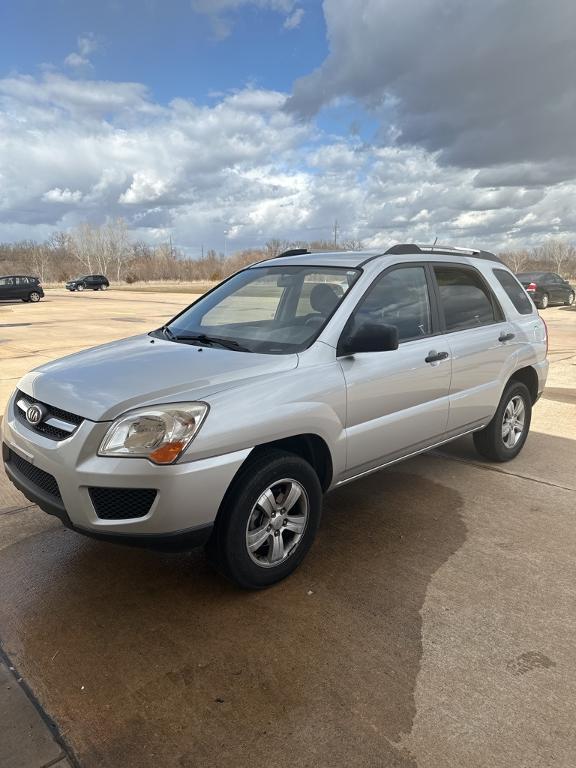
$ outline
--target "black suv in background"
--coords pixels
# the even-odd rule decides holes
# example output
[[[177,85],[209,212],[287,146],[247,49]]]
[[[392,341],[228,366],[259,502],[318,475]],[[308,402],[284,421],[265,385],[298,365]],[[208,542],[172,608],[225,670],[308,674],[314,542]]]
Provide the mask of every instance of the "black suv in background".
[[[35,303],[45,296],[38,277],[17,275],[18,276],[0,276],[0,300],[19,300]]]
[[[532,298],[537,307],[544,309],[553,304],[563,304],[570,307],[575,301],[575,292],[568,281],[564,280],[561,276],[555,273],[547,272],[530,272],[528,273],[520,273],[516,275],[518,279]]]
[[[87,275],[68,281],[66,284],[65,288],[71,291],[96,290],[106,290],[109,286],[109,281],[104,275]]]

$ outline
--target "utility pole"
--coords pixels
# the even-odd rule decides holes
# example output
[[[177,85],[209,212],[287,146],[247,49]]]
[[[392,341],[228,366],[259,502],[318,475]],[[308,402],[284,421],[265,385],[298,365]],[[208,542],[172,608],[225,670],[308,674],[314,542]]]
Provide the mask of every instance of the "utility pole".
[[[334,247],[336,250],[338,243],[338,234],[339,228],[338,221],[339,220],[335,219],[334,224]]]

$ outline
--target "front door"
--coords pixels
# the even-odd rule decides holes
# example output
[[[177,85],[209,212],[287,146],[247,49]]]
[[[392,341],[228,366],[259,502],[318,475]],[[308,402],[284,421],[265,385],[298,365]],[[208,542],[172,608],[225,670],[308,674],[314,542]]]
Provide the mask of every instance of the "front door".
[[[397,350],[385,352],[370,352],[339,358],[347,387],[347,477],[351,476],[442,441],[447,425],[451,361],[443,336],[439,335],[430,297],[428,268],[424,265],[411,264],[392,267],[379,276],[355,309],[344,332],[365,322],[394,325],[398,328],[400,344]]]

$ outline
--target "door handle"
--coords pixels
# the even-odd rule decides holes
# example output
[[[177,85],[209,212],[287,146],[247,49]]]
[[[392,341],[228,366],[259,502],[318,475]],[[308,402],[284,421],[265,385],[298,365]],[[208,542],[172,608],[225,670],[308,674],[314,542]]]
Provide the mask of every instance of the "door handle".
[[[499,342],[504,342],[509,341],[516,337],[514,333],[502,333],[499,337]]]
[[[436,352],[433,349],[425,359],[425,363],[431,363],[440,361],[448,358],[449,356],[448,352]]]

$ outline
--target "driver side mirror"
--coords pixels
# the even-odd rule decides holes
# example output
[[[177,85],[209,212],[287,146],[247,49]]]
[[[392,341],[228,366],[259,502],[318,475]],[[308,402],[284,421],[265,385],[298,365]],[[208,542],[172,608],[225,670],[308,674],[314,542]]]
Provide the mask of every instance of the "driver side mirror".
[[[345,331],[338,345],[337,356],[350,356],[364,352],[379,352],[392,351],[398,349],[399,343],[398,331],[397,326],[374,323],[365,323],[354,329],[348,335]]]

